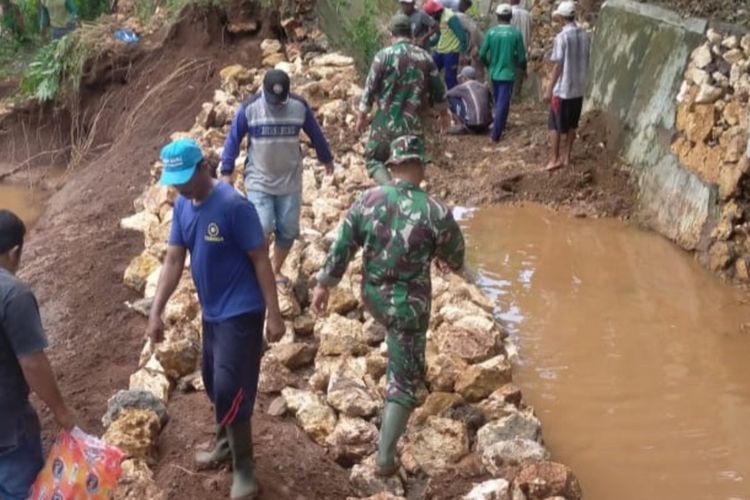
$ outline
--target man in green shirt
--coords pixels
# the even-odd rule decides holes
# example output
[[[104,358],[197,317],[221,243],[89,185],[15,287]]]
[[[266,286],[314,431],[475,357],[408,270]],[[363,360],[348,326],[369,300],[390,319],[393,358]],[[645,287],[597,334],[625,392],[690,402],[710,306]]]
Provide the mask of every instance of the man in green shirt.
[[[341,280],[349,263],[359,248],[363,248],[363,269],[362,292],[363,301],[373,318],[387,328],[388,362],[386,396],[376,462],[379,476],[393,475],[398,469],[395,459],[397,441],[405,429],[410,413],[417,404],[416,392],[425,370],[426,333],[428,328],[431,305],[431,263],[435,258],[442,269],[458,270],[463,266],[465,247],[463,235],[450,210],[444,203],[425,192],[419,186],[425,177],[426,158],[422,138],[412,135],[398,137],[390,146],[391,155],[387,163],[393,177],[389,183],[367,190],[351,208],[343,221],[323,267],[318,274],[312,302],[313,308],[318,312],[326,310],[330,289]]]
[[[525,48],[521,32],[515,27],[510,24],[512,17],[512,7],[508,4],[500,4],[496,10],[498,24],[487,33],[480,51],[480,60],[489,68],[489,75],[492,81],[495,104],[495,113],[491,136],[492,140],[498,142],[506,125],[514,83],[519,69],[525,72],[527,63]]]

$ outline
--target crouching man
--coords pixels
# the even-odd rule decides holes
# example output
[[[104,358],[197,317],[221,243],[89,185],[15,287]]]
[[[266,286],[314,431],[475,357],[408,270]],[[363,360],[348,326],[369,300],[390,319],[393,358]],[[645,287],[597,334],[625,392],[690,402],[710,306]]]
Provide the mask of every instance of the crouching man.
[[[464,265],[464,238],[447,205],[429,195],[418,186],[425,177],[426,160],[423,140],[416,136],[402,136],[391,143],[387,165],[393,178],[389,183],[367,190],[350,209],[342,224],[324,265],[317,275],[317,284],[313,296],[313,308],[320,313],[327,308],[329,289],[340,281],[358,248],[363,248],[363,269],[362,294],[365,305],[374,318],[387,328],[388,362],[386,400],[380,432],[377,460],[378,474],[385,476],[394,474],[398,468],[395,458],[397,441],[404,431],[410,414],[416,404],[416,390],[424,375],[426,338],[430,314],[431,300],[430,264],[436,257],[440,266],[458,270]]]
[[[174,186],[180,193],[175,203],[168,248],[149,319],[147,333],[155,343],[163,340],[164,326],[161,316],[170,297],[178,286],[188,249],[191,257],[191,269],[201,307],[203,320],[202,375],[207,394],[214,406],[217,426],[216,444],[212,450],[196,453],[198,466],[210,466],[232,458],[233,478],[230,498],[255,498],[259,490],[254,474],[251,427],[251,419],[257,388],[262,353],[264,320],[268,310],[267,336],[271,342],[283,337],[285,327],[279,309],[273,271],[265,243],[265,235],[254,206],[227,183],[214,180],[198,145],[190,139],[180,139],[169,144],[160,151],[164,169],[160,180],[161,184]]]

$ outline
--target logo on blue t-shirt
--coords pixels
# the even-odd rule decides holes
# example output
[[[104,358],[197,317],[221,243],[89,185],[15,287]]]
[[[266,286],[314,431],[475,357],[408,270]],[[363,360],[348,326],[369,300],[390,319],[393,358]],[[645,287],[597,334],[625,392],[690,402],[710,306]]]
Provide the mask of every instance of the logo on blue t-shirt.
[[[204,240],[211,242],[223,242],[224,240],[223,236],[221,236],[220,231],[218,224],[212,222],[208,224],[207,233]]]

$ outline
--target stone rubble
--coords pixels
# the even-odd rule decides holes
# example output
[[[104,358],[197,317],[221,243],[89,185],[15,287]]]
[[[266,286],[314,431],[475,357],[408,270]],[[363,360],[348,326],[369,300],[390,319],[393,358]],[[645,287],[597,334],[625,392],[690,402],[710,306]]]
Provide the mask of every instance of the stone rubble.
[[[750,214],[743,209],[737,211],[734,207],[748,205],[743,187],[750,164],[745,153],[748,142],[748,102],[750,98],[750,35],[727,35],[710,28],[703,43],[692,52],[677,99],[678,104],[675,122],[676,135],[671,149],[684,167],[705,182],[717,186],[719,211],[714,230],[707,237],[700,258],[711,270],[731,279],[748,283],[748,264],[750,257],[750,235],[746,222]]]
[[[337,53],[323,53],[318,34],[298,32],[299,25],[285,20],[292,31],[286,46],[274,39],[262,42],[264,69],[234,65],[220,70],[221,87],[210,102],[204,103],[191,131],[174,133],[171,137],[194,137],[209,158],[219,157],[233,115],[240,100],[259,89],[265,69],[273,65],[290,72],[293,90],[307,99],[324,124],[340,167],[330,177],[314,159],[314,151],[304,142],[304,185],[300,240],[296,242],[284,267],[292,282],[291,291],[280,292],[288,332],[281,341],[271,346],[262,361],[259,391],[278,395],[267,411],[274,416],[294,418],[311,440],[328,449],[340,464],[351,467],[351,482],[360,497],[399,498],[408,494],[408,478],[423,472],[433,477],[450,476],[458,463],[472,458],[497,480],[466,498],[502,498],[513,477],[502,477],[505,465],[547,459],[550,453],[543,447],[539,423],[513,384],[508,354],[515,351],[504,328],[493,319],[494,304],[461,276],[433,272],[434,313],[428,334],[426,383],[419,391],[420,406],[414,413],[400,448],[403,480],[399,475],[384,480],[374,475],[374,458],[386,379],[387,358],[386,331],[365,312],[361,297],[361,254],[354,259],[340,286],[331,293],[331,311],[321,318],[310,312],[310,294],[340,220],[359,192],[370,184],[361,154],[362,146],[350,132],[361,90],[353,59]],[[166,310],[166,340],[154,349],[145,345],[140,369],[131,376],[130,390],[147,391],[150,404],[123,404],[121,410],[108,412],[109,436],[137,459],[122,482],[124,494],[115,498],[133,498],[133,492],[153,488],[153,478],[140,466],[153,460],[163,415],[157,410],[168,401],[170,391],[175,385],[197,387],[201,339],[200,315],[194,286],[187,270]],[[147,297],[153,296],[168,233],[175,193],[156,184],[162,165],[157,161],[152,168],[152,184],[134,204],[137,213],[122,220],[121,227],[143,233],[146,249],[129,266],[123,281]],[[236,189],[243,191],[244,154],[237,161]],[[134,422],[144,427],[135,433]]]

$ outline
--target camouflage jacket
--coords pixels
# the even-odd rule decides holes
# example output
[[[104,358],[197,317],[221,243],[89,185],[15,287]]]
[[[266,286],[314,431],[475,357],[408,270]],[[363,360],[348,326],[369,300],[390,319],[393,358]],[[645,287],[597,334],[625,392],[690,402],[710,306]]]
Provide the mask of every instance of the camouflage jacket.
[[[390,46],[379,51],[375,56],[369,71],[359,109],[363,113],[369,112],[374,103],[378,103],[378,115],[375,123],[387,122],[387,126],[402,134],[421,130],[423,113],[429,105],[444,103],[446,100],[444,83],[432,58],[428,52],[404,39],[400,39]]]
[[[463,266],[465,247],[462,232],[447,207],[413,184],[400,180],[394,180],[385,185],[368,189],[350,209],[338,231],[338,235],[317,278],[318,282],[332,287],[340,281],[350,260],[359,247],[363,248],[363,269],[362,292],[365,305],[375,319],[389,328],[413,331],[426,331],[429,321],[431,302],[430,264],[434,257],[442,259],[455,271]]]

